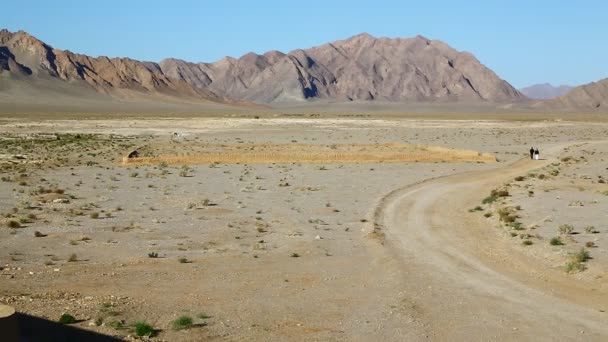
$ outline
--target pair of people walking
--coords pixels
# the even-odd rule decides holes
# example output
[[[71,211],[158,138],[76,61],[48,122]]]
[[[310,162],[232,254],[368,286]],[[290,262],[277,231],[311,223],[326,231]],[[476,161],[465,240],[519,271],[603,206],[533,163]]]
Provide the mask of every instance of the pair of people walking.
[[[530,158],[533,160],[539,160],[539,152],[538,148],[531,147],[529,151],[530,154]]]

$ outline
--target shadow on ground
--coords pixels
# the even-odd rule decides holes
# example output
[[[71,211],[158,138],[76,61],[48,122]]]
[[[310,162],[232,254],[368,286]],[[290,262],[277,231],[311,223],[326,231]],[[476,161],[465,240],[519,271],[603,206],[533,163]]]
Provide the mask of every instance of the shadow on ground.
[[[114,342],[123,340],[118,338],[100,334],[90,331],[81,329],[73,326],[61,324],[41,318],[20,313],[16,313],[20,338],[19,342],[74,342],[78,341],[97,342]],[[0,340],[2,340],[1,335]]]

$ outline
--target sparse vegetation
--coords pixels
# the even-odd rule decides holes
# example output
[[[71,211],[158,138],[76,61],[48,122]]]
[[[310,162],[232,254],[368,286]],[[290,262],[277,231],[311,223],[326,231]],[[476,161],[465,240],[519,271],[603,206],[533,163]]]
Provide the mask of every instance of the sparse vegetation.
[[[590,255],[588,251],[584,248],[581,248],[580,250],[572,255],[573,260],[580,262],[585,262],[589,260],[590,259]]]
[[[139,321],[134,324],[134,331],[136,335],[141,337],[144,336],[151,337],[155,335],[155,330],[152,325],[151,325],[144,321]]]
[[[596,230],[594,226],[590,225],[591,226],[586,226],[584,229],[585,233],[590,234],[597,234],[600,232]]]
[[[9,220],[7,223],[7,227],[15,229],[17,228],[21,228],[21,223],[19,221],[15,220]]]
[[[583,263],[575,261],[576,260],[570,260],[566,263],[565,268],[567,273],[573,273],[585,271],[586,267]]]
[[[506,223],[506,224],[513,223],[517,220],[518,216],[517,215],[513,213],[513,208],[507,207],[503,207],[503,208],[498,209],[499,221]]]
[[[35,237],[46,237],[47,235],[42,233],[39,231],[35,231],[34,234]]]
[[[71,254],[67,261],[70,262],[74,262],[78,261],[78,259],[77,254],[73,253],[74,254]]]
[[[568,235],[573,233],[574,229],[574,227],[570,224],[561,224],[558,229],[560,234],[563,235]]]
[[[554,237],[550,239],[550,245],[555,246],[563,245],[563,244],[562,240],[558,237]]]
[[[495,196],[490,195],[482,200],[482,204],[491,204],[495,202],[498,198]]]
[[[172,322],[172,326],[174,330],[181,330],[190,328],[193,324],[193,319],[189,316],[183,315],[178,318]]]
[[[76,318],[73,316],[67,313],[65,313],[61,315],[58,321],[61,324],[63,324],[67,325],[76,323]]]
[[[116,330],[121,330],[125,329],[125,325],[124,321],[120,320],[113,320],[108,323],[108,327],[109,326]]]

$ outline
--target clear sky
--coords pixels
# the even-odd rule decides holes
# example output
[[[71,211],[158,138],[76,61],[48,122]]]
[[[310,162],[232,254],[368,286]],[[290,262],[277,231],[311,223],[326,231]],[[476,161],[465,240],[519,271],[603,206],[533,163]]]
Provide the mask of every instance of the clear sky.
[[[413,1],[349,0],[259,1],[219,0],[211,1],[177,0],[167,1],[91,0],[71,1],[65,0],[4,1],[0,7],[0,27],[13,31],[23,29],[55,47],[95,56],[128,57],[142,60],[159,61],[169,56],[196,62],[212,62],[227,55],[237,57],[251,51],[259,53],[274,49],[286,52],[296,48],[306,48],[365,32],[375,36],[410,37],[420,34],[428,38],[442,40],[458,50],[470,51],[482,62],[517,87],[543,82],[577,85],[608,77],[608,1],[604,0],[504,0],[469,1],[465,0],[421,0]]]

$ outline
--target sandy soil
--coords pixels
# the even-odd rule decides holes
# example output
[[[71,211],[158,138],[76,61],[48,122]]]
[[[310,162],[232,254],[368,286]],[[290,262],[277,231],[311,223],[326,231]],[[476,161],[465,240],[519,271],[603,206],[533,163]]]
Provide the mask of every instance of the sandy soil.
[[[83,321],[77,326],[133,340],[132,324],[143,319],[158,329],[157,340],[176,341],[223,340],[295,341],[356,340],[605,340],[608,336],[605,325],[608,296],[605,279],[607,226],[599,211],[608,203],[599,179],[606,176],[605,160],[608,125],[602,123],[375,119],[183,119],[171,120],[2,121],[2,158],[0,253],[0,302],[15,306],[18,310],[54,320],[67,311]],[[347,163],[226,164],[122,167],[120,157],[137,146],[152,146],[151,152],[174,150],[197,144],[301,144],[327,146],[334,144],[409,144],[473,150],[497,156],[498,163]],[[569,254],[593,237],[595,244],[585,270],[568,273],[563,268]],[[557,216],[533,229],[529,226],[553,209],[576,200],[584,203],[585,215]],[[563,246],[550,246],[547,241],[561,222],[573,224],[580,233]],[[520,206],[518,218],[526,228],[512,237],[512,228],[499,221],[499,209]],[[185,330],[172,330],[172,322],[181,315],[191,315],[195,325]],[[524,159],[531,144],[540,148],[546,160],[535,162]],[[508,189],[509,196],[481,205],[492,189]],[[569,190],[574,173],[591,177],[581,179],[585,192]],[[60,140],[29,139],[35,133],[60,133]],[[559,162],[560,174],[541,179],[528,173],[548,173]],[[585,149],[586,162],[560,161],[569,155],[578,156]],[[598,232],[580,240],[587,225],[593,225]],[[560,203],[549,202],[543,195],[556,197],[559,190]],[[26,161],[12,159],[13,155],[27,155]],[[523,246],[522,240],[532,240],[534,244]],[[14,220],[20,228],[8,228]],[[513,180],[523,174],[525,181]],[[557,190],[543,192],[546,186]]]

